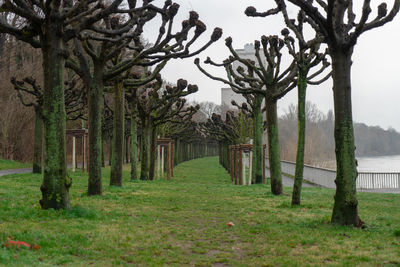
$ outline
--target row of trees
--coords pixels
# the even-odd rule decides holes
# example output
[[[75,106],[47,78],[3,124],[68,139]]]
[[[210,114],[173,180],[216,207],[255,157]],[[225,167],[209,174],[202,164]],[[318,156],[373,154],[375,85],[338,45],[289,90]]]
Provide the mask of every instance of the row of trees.
[[[219,39],[223,31],[216,27],[209,41],[195,51],[190,51],[191,46],[207,28],[195,11],[190,12],[188,19],[182,22],[180,31],[173,32],[174,20],[180,5],[167,0],[162,7],[157,7],[149,1],[127,1],[127,5],[122,0],[108,1],[49,1],[2,1],[0,9],[0,31],[41,50],[43,69],[43,84],[40,88],[34,83],[35,79],[13,80],[14,86],[20,91],[28,92],[36,97],[35,103],[25,103],[29,105],[40,106],[40,114],[44,127],[44,166],[41,205],[43,209],[71,208],[68,193],[71,181],[66,172],[66,150],[65,139],[68,98],[65,85],[71,82],[72,73],[79,77],[79,85],[86,96],[84,105],[88,110],[87,114],[89,129],[89,177],[88,192],[90,196],[102,194],[101,173],[103,98],[105,90],[114,93],[113,124],[112,163],[110,184],[121,185],[122,173],[122,157],[125,109],[125,91],[128,91],[130,102],[136,103],[137,112],[130,103],[132,117],[141,112],[146,119],[142,123],[142,131],[146,131],[142,136],[142,160],[141,179],[147,179],[152,176],[151,171],[146,165],[151,165],[151,154],[148,148],[150,137],[154,146],[155,129],[161,121],[171,120],[175,117],[189,117],[197,108],[186,108],[182,96],[198,91],[196,87],[181,79],[176,86],[160,90],[161,86],[159,73],[170,59],[190,57],[199,53]],[[141,39],[144,25],[157,17],[161,18],[159,34],[153,44],[145,44]],[[146,103],[146,109],[140,104],[141,99]],[[141,86],[145,86],[142,92],[138,92]],[[137,73],[137,68],[145,70]]]
[[[102,133],[104,117],[103,98],[105,90],[114,94],[112,158],[111,185],[121,185],[122,155],[124,137],[125,99],[129,99],[131,122],[131,131],[135,132],[137,116],[141,118],[142,137],[141,148],[141,179],[148,179],[153,176],[154,146],[158,126],[187,119],[199,108],[186,108],[181,97],[196,91],[197,87],[180,80],[173,86],[161,91],[162,85],[159,73],[170,59],[196,56],[221,37],[223,31],[216,27],[209,41],[194,52],[189,50],[207,27],[193,10],[178,32],[173,32],[175,18],[180,5],[167,0],[161,8],[153,5],[151,0],[141,1],[128,0],[126,4],[122,0],[98,1],[7,1],[1,1],[0,14],[0,32],[8,34],[41,50],[43,67],[43,89],[40,95],[34,79],[13,80],[14,86],[20,91],[29,91],[37,98],[44,127],[45,159],[41,202],[42,208],[70,208],[68,189],[72,184],[66,173],[65,133],[68,101],[66,86],[73,85],[72,76],[77,75],[84,93],[72,94],[72,100],[77,95],[86,95],[87,103],[81,104],[88,108],[90,151],[88,195],[101,195],[101,169]],[[196,133],[200,141],[213,133],[224,146],[220,153],[224,160],[226,152],[226,144],[238,142],[240,135],[234,125],[251,117],[253,122],[254,158],[254,180],[259,183],[262,170],[261,134],[264,126],[261,114],[265,111],[268,136],[268,148],[271,172],[271,190],[274,195],[282,194],[277,108],[277,101],[294,88],[298,87],[298,133],[295,183],[291,204],[300,204],[300,197],[304,159],[305,127],[305,101],[307,84],[318,84],[333,76],[336,162],[337,169],[335,202],[332,217],[332,223],[358,226],[362,223],[358,216],[358,204],[356,196],[356,168],[353,124],[351,106],[351,81],[350,77],[352,53],[359,36],[364,32],[383,25],[393,19],[400,9],[400,0],[394,0],[394,4],[389,13],[385,2],[378,6],[376,18],[369,20],[371,9],[369,0],[364,0],[360,18],[356,20],[352,1],[331,1],[275,0],[277,7],[265,12],[259,12],[253,6],[245,10],[247,16],[260,17],[282,14],[287,28],[282,30],[281,36],[262,36],[260,41],[254,41],[256,61],[243,58],[234,51],[232,38],[227,38],[224,42],[232,55],[222,63],[216,63],[208,58],[205,63],[226,69],[227,78],[215,77],[201,66],[198,58],[194,62],[207,77],[229,84],[235,92],[245,95],[249,105],[243,108],[243,117],[228,116],[224,122],[218,115],[214,116],[199,129],[189,123],[185,129]],[[141,38],[145,25],[157,17],[161,19],[158,35],[151,45],[144,43]],[[290,18],[286,8],[286,1],[300,9],[296,19]],[[304,33],[305,26],[314,31],[314,38],[307,39]],[[137,143],[132,137],[132,152]],[[73,108],[79,106],[78,101],[72,101]],[[325,71],[331,64],[332,72]],[[25,84],[30,84],[31,89],[26,89]],[[327,50],[323,50],[321,45],[326,45]],[[333,63],[328,63],[327,54]],[[233,67],[238,61],[239,67]],[[284,55],[291,59],[284,60]]]
[[[245,12],[247,16],[258,17],[266,17],[280,13],[283,17],[287,28],[281,31],[282,37],[274,36],[262,36],[260,41],[254,41],[255,53],[255,61],[240,57],[232,47],[232,38],[227,38],[225,42],[231,56],[222,63],[216,63],[209,58],[203,63],[225,68],[227,74],[227,78],[216,77],[202,67],[199,59],[194,60],[197,67],[208,77],[228,84],[235,92],[249,96],[254,122],[254,157],[253,162],[254,176],[258,173],[257,161],[262,160],[257,152],[260,148],[259,135],[262,127],[261,112],[261,102],[265,101],[271,181],[271,192],[277,195],[282,194],[282,189],[276,102],[290,90],[297,86],[298,90],[298,135],[295,180],[292,199],[292,204],[299,205],[304,161],[305,123],[305,100],[307,84],[319,84],[332,76],[333,82],[334,108],[334,128],[336,163],[337,169],[335,201],[331,221],[338,224],[360,226],[362,222],[358,215],[358,202],[356,196],[356,180],[357,176],[355,155],[354,130],[352,115],[351,88],[351,71],[352,55],[359,36],[366,31],[379,27],[391,21],[399,11],[400,1],[395,0],[392,8],[389,13],[385,2],[378,6],[376,17],[369,20],[372,11],[369,0],[363,1],[362,13],[359,20],[356,20],[352,1],[331,1],[275,0],[277,7],[265,12],[258,12],[255,7],[248,7]],[[289,17],[285,2],[289,2],[300,9],[296,20]],[[292,56],[292,62],[285,68],[281,67],[283,51],[285,47],[288,55]],[[315,37],[307,40],[303,33],[305,26],[315,31]],[[320,76],[330,65],[326,58],[328,54],[332,61],[332,72],[325,76]],[[320,51],[321,44],[327,45],[327,51]],[[236,69],[232,68],[235,62],[241,63]],[[266,58],[266,64],[263,64],[262,56]],[[312,80],[319,76],[321,77],[318,81]]]

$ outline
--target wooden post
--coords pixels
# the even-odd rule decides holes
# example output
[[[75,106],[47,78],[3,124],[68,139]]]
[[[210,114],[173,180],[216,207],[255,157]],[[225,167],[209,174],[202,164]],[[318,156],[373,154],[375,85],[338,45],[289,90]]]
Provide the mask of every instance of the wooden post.
[[[86,146],[86,142],[85,135],[83,135],[82,138],[82,156],[81,154],[82,160],[82,171],[85,172],[85,162]]]
[[[230,174],[231,180],[233,183],[234,173],[234,148],[231,144],[231,146],[229,146],[230,156]]]
[[[159,145],[157,145],[157,177],[160,178],[161,178],[161,146]]]
[[[168,142],[168,150],[167,154],[168,152],[167,167],[167,179],[170,180],[171,178],[171,142]]]
[[[72,136],[72,172],[75,172],[76,168],[75,170],[76,164],[76,137],[74,136]]]
[[[235,185],[238,185],[238,179],[239,173],[238,175],[239,167],[239,156],[238,151],[239,151],[237,146],[235,146]]]
[[[171,158],[171,176],[174,177],[175,160],[175,143],[172,141],[171,140],[172,144],[171,142],[172,147],[171,154],[172,155]]]
[[[89,169],[90,159],[89,157],[90,157],[89,153],[90,155],[89,150],[89,138],[88,133],[85,132],[84,134],[86,138],[86,169],[88,173]]]
[[[243,183],[243,173],[242,168],[243,170],[243,164],[242,157],[243,155],[241,147],[239,146],[238,150],[239,154],[238,153],[239,159],[239,173],[238,171],[239,177],[238,176],[239,180],[239,185],[242,185]]]
[[[164,177],[164,171],[165,155],[165,149],[163,145],[160,145],[161,155],[161,164],[160,173],[160,177]]]
[[[265,184],[265,167],[266,169],[265,162],[265,153],[266,145],[263,145],[263,170],[262,179],[262,183]]]

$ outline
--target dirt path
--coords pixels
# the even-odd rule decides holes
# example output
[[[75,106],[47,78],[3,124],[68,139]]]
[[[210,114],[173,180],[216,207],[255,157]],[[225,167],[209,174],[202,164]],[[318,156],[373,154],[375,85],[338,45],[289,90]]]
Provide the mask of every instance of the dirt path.
[[[21,169],[14,169],[4,170],[0,170],[0,176],[8,175],[13,174],[19,174],[32,172],[32,168],[25,168]]]

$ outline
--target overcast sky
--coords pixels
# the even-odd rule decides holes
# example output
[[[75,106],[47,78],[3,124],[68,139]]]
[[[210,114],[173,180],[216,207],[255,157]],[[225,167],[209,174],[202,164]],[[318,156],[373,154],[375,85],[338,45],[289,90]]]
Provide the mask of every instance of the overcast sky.
[[[353,56],[352,79],[353,109],[353,117],[356,122],[361,122],[370,125],[378,125],[385,129],[392,127],[400,132],[400,65],[400,16],[397,16],[393,21],[380,28],[364,33],[359,39]],[[224,44],[225,37],[232,36],[235,49],[243,48],[244,44],[250,43],[264,35],[270,35],[279,34],[284,26],[281,15],[265,18],[248,18],[244,13],[245,8],[250,5],[254,6],[261,12],[275,6],[275,0],[174,0],[181,5],[175,24],[180,28],[181,21],[187,18],[189,11],[194,10],[198,12],[202,21],[207,25],[207,31],[197,43],[202,44],[208,41],[214,27],[221,27],[224,32],[223,36],[220,40],[198,56],[203,61],[208,56],[219,63],[230,54]],[[171,60],[161,73],[167,81],[173,82],[180,78],[187,79],[190,83],[199,85],[199,92],[190,96],[188,100],[205,101],[210,101],[220,104],[221,100],[220,89],[225,85],[209,79],[199,72],[193,62],[194,58],[182,60]],[[316,103],[319,109],[326,113],[329,109],[333,109],[332,83],[329,81],[319,86],[309,86],[306,99]],[[282,114],[290,103],[297,103],[297,94],[295,89],[279,102],[279,112]],[[155,22],[145,28],[146,38],[151,42],[159,27]],[[224,69],[213,69],[215,75],[225,77]],[[372,1],[373,11],[381,1]],[[164,1],[156,0],[155,4],[161,7]],[[387,1],[388,7],[392,6],[393,0]],[[294,8],[290,10],[293,16],[297,14]],[[360,7],[355,13],[359,15]]]

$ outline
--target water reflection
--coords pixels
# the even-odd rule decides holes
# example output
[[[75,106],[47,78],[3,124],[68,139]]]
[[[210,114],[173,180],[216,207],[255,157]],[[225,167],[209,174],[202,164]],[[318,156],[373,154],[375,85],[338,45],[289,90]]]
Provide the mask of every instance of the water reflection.
[[[358,171],[363,172],[400,172],[400,155],[396,155],[394,156],[390,156],[368,157],[359,157],[357,158],[358,162]]]

